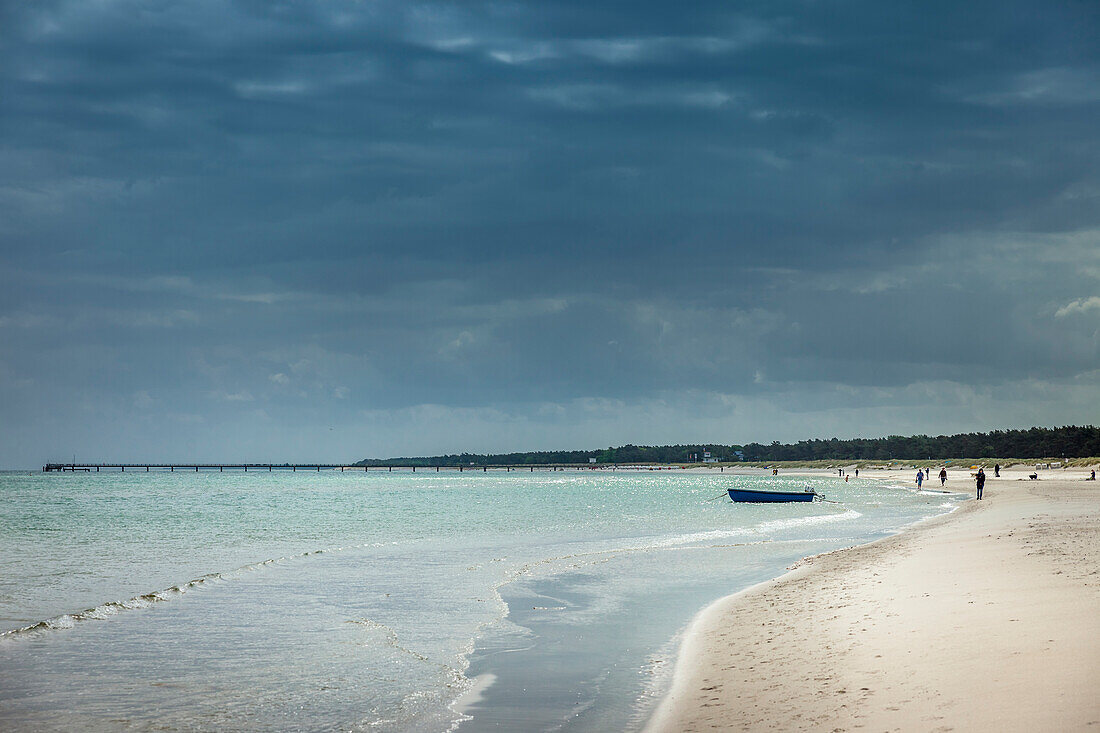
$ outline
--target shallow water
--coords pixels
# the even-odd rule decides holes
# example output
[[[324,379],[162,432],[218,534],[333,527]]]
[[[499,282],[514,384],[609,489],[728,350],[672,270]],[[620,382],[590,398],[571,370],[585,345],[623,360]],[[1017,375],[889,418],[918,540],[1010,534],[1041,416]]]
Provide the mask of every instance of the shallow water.
[[[719,497],[728,485],[801,489],[806,479],[721,473],[564,471],[527,473],[111,474],[0,474],[0,632],[0,727],[76,730],[538,730],[621,730],[639,726],[667,682],[677,635],[703,604],[776,574],[799,557],[872,539],[948,509],[960,497],[920,494],[867,479],[845,484],[834,478],[814,478],[814,486],[842,504],[737,505]],[[455,704],[477,681],[492,683]]]

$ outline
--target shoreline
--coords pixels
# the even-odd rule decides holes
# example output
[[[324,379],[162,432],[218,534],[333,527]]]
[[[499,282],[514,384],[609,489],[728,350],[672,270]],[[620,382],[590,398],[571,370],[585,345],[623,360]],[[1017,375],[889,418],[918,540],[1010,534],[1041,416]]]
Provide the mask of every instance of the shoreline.
[[[508,621],[540,641],[519,643],[512,637],[478,637],[465,675],[476,680],[489,671],[498,678],[473,705],[456,704],[451,708],[474,718],[458,730],[517,730],[524,724],[534,731],[564,717],[571,719],[570,730],[641,730],[668,688],[684,629],[698,610],[729,593],[779,576],[806,557],[893,535],[909,525],[944,514],[966,496],[917,496],[915,491],[885,490],[878,480],[862,481],[868,494],[856,482],[843,488],[854,493],[849,501],[869,502],[868,507],[815,504],[816,511],[803,511],[806,506],[761,505],[703,504],[724,482],[716,477],[706,477],[689,499],[724,517],[723,526],[735,525],[735,537],[695,538],[701,547],[663,547],[663,543],[644,550],[636,537],[624,544],[616,539],[617,576],[629,578],[650,577],[650,590],[619,598],[615,604],[618,611],[601,621],[589,616],[582,630],[565,618],[588,614],[614,592],[602,582],[597,590],[583,580],[585,573],[570,569],[547,578],[520,581],[502,593],[509,607]],[[709,569],[689,583],[681,576],[674,589],[656,568],[684,564],[683,556]],[[836,476],[814,472],[792,480],[800,489],[806,475],[823,479],[838,492]],[[669,551],[668,560],[627,560]],[[600,641],[577,644],[582,636]],[[637,619],[643,622],[623,624],[620,619]],[[648,562],[650,569],[626,562]],[[572,680],[558,673],[569,668]],[[603,649],[595,660],[594,646]]]
[[[647,722],[644,731],[791,729],[828,731],[865,726],[881,730],[997,728],[1015,730],[1100,725],[1100,699],[1093,693],[1100,680],[1100,569],[1100,490],[1081,470],[1028,482],[1022,468],[988,481],[985,502],[968,501],[952,511],[911,525],[895,535],[800,560],[785,574],[716,600],[698,613],[687,627],[676,658],[672,682]],[[973,493],[973,483],[968,476],[948,481],[957,488],[962,480]],[[900,483],[911,483],[908,473],[890,472]],[[1031,679],[1041,668],[1042,680]]]

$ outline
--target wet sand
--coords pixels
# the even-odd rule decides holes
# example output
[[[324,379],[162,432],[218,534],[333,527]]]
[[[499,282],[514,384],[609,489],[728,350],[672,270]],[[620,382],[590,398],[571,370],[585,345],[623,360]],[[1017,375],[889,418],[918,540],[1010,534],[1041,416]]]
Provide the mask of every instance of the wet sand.
[[[1030,481],[1023,467],[986,482],[985,499],[881,541],[804,560],[784,576],[715,602],[695,618],[681,647],[672,688],[648,724],[647,731],[770,730],[978,731],[1100,730],[1100,482],[1084,482],[1087,471],[1042,471],[1040,481]],[[967,472],[954,470],[947,488],[974,487]],[[910,472],[875,472],[866,476],[912,483]]]

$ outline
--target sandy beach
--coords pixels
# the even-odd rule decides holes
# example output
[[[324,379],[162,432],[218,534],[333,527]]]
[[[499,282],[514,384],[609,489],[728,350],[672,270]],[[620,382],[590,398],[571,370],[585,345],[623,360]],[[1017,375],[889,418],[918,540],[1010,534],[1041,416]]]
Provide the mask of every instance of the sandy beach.
[[[877,542],[804,560],[784,576],[720,600],[696,616],[682,643],[672,687],[648,724],[647,731],[764,730],[986,731],[1100,730],[1100,485],[1084,481],[1088,470],[1041,471],[1038,482],[1026,479],[1031,470],[1020,467],[988,480],[983,502],[968,502],[958,510]],[[975,487],[969,473],[955,470],[947,488]],[[910,485],[915,472],[875,472],[874,479],[892,476]]]

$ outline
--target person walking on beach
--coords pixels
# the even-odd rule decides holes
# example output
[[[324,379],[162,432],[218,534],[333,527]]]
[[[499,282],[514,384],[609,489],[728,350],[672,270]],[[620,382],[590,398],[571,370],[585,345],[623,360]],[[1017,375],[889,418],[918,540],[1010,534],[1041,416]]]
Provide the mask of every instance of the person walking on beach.
[[[918,470],[918,472],[915,479],[919,490],[921,489],[924,478],[924,474],[922,470]]]
[[[947,479],[947,475],[946,468],[942,468],[940,472],[939,477],[941,481],[941,487],[944,486]]]
[[[983,490],[986,478],[983,469],[979,467],[976,477],[977,496],[977,500],[982,500]]]
[[[999,474],[1000,468],[999,464],[995,464],[994,471],[995,469],[995,477],[999,477]]]

